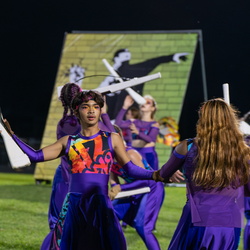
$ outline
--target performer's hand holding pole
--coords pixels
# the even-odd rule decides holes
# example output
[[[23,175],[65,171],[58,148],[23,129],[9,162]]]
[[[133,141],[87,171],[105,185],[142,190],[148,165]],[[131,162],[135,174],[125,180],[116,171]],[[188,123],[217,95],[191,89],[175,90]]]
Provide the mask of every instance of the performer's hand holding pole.
[[[3,139],[4,144],[7,152],[10,163],[13,169],[15,169],[25,167],[30,165],[31,163],[28,157],[20,148],[13,139],[12,137],[13,131],[12,131],[8,122],[5,118],[4,120],[1,113],[0,126],[0,132]]]

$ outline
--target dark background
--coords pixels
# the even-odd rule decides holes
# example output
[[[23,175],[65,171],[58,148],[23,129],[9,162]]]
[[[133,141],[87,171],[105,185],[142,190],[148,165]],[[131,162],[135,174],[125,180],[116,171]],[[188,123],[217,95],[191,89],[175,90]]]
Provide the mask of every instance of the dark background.
[[[250,110],[249,100],[248,96],[250,91],[249,78],[250,69],[249,65],[250,29],[250,1],[189,1],[167,0],[141,1],[137,0],[115,1],[111,0],[107,1],[30,1],[16,1],[2,2],[0,7],[1,13],[0,17],[1,33],[0,46],[1,52],[1,73],[0,106],[4,115],[10,122],[15,133],[28,141],[30,145],[39,148],[45,124],[60,57],[65,32],[70,32],[75,30],[84,31],[144,31],[201,30],[203,35],[203,42],[208,98],[223,97],[222,84],[229,83],[230,89],[230,101],[238,108],[242,115]],[[203,98],[200,56],[198,51],[191,74],[180,122],[180,133],[182,138],[195,136],[195,123],[197,119],[197,110]],[[1,162],[5,161],[6,153],[1,145],[0,162],[0,172],[1,170]]]

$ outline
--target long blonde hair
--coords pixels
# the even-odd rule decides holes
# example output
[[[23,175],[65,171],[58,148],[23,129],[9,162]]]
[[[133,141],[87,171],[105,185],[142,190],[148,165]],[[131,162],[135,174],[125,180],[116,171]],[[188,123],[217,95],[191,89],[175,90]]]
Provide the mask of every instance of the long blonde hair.
[[[157,110],[157,103],[155,99],[150,95],[144,95],[144,99],[148,99],[152,100],[152,107],[156,108],[153,110],[155,111],[152,111],[151,115],[151,119],[154,119],[155,114]]]
[[[237,187],[247,183],[249,180],[249,169],[250,149],[244,142],[242,133],[240,132],[238,123],[237,110],[226,103],[223,99],[218,98],[207,101],[203,104],[199,112],[199,119],[196,128],[197,133],[196,140],[198,149],[197,164],[196,168],[193,174],[193,180],[196,185],[206,188],[221,188],[230,186]]]

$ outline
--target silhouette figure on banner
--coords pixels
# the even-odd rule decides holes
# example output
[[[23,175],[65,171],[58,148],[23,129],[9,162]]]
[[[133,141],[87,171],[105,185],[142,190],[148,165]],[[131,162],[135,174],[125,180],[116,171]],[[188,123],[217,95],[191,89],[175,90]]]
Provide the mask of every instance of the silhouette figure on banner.
[[[121,49],[116,51],[114,55],[113,60],[114,64],[113,65],[114,70],[123,78],[129,78],[140,77],[148,75],[152,71],[159,65],[163,63],[167,63],[172,62],[179,63],[182,61],[186,61],[188,53],[177,53],[173,54],[149,59],[145,61],[134,64],[129,64],[131,57],[131,52],[127,49]],[[125,90],[119,92],[108,94],[107,97],[108,113],[111,119],[115,119],[116,115],[120,110],[122,108],[123,102],[127,94]],[[104,80],[99,87],[102,87],[117,83],[113,76],[107,76]],[[144,84],[141,84],[134,87],[133,88],[135,91],[142,95]]]

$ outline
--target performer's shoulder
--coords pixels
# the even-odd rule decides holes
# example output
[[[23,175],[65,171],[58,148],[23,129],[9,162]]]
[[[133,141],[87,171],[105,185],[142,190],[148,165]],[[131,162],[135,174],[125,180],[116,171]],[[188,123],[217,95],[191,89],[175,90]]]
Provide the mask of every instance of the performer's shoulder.
[[[175,149],[179,154],[186,155],[187,153],[190,149],[193,144],[194,140],[194,138],[187,138],[189,139],[185,139],[178,144]]]
[[[108,137],[112,135],[113,134],[118,134],[116,132],[112,132],[108,131],[100,130],[100,132],[103,136]]]

